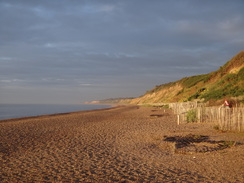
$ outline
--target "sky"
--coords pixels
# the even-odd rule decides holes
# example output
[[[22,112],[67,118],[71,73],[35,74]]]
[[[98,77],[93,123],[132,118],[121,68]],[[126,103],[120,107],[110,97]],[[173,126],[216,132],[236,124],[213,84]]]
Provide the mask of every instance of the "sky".
[[[244,48],[244,0],[238,0],[96,0],[0,0],[0,104],[7,103],[76,104],[88,101],[122,97],[139,97],[155,86],[174,81],[189,76],[209,73],[216,70]]]

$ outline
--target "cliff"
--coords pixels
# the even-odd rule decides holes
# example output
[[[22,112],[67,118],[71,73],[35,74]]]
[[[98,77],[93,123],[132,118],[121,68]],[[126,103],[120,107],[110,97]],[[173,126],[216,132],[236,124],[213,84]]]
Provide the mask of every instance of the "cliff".
[[[209,73],[210,74],[199,75],[183,78],[177,81],[160,85],[154,88],[146,93],[142,96],[138,98],[132,99],[130,103],[133,104],[157,103],[174,102],[179,102],[196,100],[209,101],[216,101],[225,98],[237,97],[243,100],[244,98],[244,51],[242,51],[235,56],[223,66],[218,69],[217,71]]]

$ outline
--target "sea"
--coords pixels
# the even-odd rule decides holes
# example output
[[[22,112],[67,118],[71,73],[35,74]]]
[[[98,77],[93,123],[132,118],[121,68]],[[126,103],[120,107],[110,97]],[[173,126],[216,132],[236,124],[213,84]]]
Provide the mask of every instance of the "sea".
[[[51,104],[0,104],[0,119],[6,119],[15,118],[26,117],[43,115],[47,115],[59,113],[64,113],[80,111],[84,111],[98,109],[102,109],[112,107],[111,105],[93,105],[83,104],[71,105]]]

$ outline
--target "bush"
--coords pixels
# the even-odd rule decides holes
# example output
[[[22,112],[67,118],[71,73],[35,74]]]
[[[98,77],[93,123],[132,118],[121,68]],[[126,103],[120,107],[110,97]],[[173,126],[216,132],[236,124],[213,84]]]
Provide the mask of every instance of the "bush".
[[[189,110],[191,111],[187,111],[186,118],[187,116],[187,121],[188,123],[193,122],[197,122],[197,119],[196,110]]]
[[[220,130],[220,126],[219,125],[215,125],[213,128],[216,130]]]
[[[203,74],[205,75],[198,75],[190,77],[184,78],[183,79],[183,83],[184,87],[189,88],[194,86],[200,82],[203,81],[204,83],[208,81],[209,79],[209,75],[207,74]]]
[[[243,81],[244,79],[244,66],[238,73],[238,79],[239,81]]]
[[[219,88],[220,89],[213,89],[207,92],[200,96],[200,98],[204,98],[206,102],[212,99],[217,100],[221,99],[228,96],[231,97],[235,97],[242,96],[244,92],[244,90],[243,86],[239,85],[235,86],[233,86],[229,83],[224,86]],[[191,99],[195,97],[196,96],[191,96],[190,100]]]
[[[166,109],[169,109],[169,104],[164,104],[166,105],[158,106]]]

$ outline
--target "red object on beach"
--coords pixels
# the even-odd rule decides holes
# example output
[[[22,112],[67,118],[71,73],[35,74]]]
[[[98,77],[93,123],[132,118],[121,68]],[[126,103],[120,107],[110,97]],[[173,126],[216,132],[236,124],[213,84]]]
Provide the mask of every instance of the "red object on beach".
[[[227,100],[224,101],[224,106],[229,106],[229,104]]]

